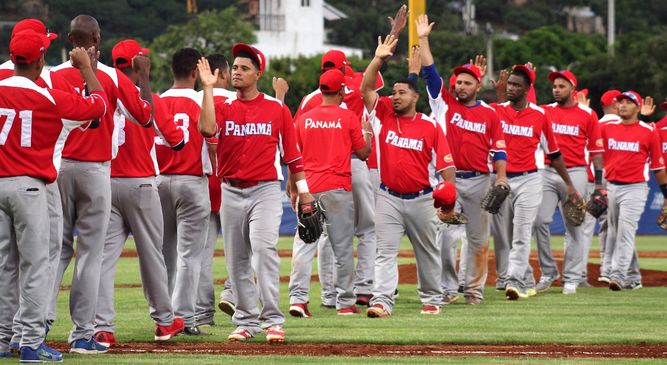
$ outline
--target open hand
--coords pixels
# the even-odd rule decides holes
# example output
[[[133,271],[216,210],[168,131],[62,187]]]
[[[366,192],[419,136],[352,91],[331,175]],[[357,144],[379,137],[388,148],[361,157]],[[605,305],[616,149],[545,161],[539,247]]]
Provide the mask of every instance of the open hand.
[[[393,51],[397,44],[398,39],[392,35],[388,35],[383,41],[381,36],[378,37],[378,42],[379,44],[375,52],[375,56],[383,60],[385,60],[393,55]]]
[[[428,37],[430,34],[435,23],[429,23],[429,20],[427,15],[426,14],[422,14],[417,18],[416,23],[416,28],[417,34],[419,38]]]
[[[203,57],[198,61],[197,67],[199,72],[199,77],[203,88],[212,88],[216,82],[218,78],[219,74],[219,69],[216,69],[212,74],[208,60]]]

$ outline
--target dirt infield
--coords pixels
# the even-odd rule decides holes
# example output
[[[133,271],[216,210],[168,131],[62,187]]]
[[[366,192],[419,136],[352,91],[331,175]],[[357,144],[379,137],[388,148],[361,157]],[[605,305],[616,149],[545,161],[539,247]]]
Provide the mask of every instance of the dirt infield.
[[[153,353],[158,354],[207,354],[216,355],[319,356],[348,356],[352,357],[389,356],[459,356],[507,357],[511,358],[526,357],[559,358],[667,358],[667,345],[574,345],[552,344],[517,345],[471,345],[449,344],[412,345],[343,344],[296,344],[290,343],[278,344],[254,343],[167,343],[163,344],[149,343],[122,343],[111,348],[108,353],[121,354]],[[65,343],[54,343],[54,348],[60,351],[67,351],[70,347]]]

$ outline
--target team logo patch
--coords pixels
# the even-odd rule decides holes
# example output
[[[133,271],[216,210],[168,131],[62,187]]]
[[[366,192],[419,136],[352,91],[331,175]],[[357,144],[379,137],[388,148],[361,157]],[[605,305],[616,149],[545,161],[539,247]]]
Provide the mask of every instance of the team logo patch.
[[[449,163],[453,162],[453,158],[451,154],[447,154],[446,156],[445,154],[444,161]]]
[[[504,140],[500,140],[496,142],[496,144],[497,148],[506,148],[506,144]]]
[[[603,140],[601,139],[597,139],[595,144],[596,144],[597,147],[603,147],[604,145]]]

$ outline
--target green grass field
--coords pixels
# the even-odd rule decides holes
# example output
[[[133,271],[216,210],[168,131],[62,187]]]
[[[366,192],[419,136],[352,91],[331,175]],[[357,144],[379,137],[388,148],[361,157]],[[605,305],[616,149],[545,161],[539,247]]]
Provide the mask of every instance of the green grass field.
[[[436,344],[440,343],[467,344],[667,344],[667,288],[645,288],[635,291],[611,292],[607,289],[579,289],[575,296],[561,295],[558,287],[532,298],[515,302],[506,301],[502,292],[487,287],[485,305],[469,307],[461,302],[447,306],[439,316],[424,316],[419,314],[420,304],[415,285],[399,285],[400,294],[392,317],[384,319],[370,319],[363,316],[339,317],[334,310],[320,307],[319,282],[311,285],[311,309],[314,318],[302,319],[287,317],[285,327],[288,342],[299,343]],[[400,357],[396,358],[374,357],[311,357],[295,356],[255,357],[248,360],[269,364],[325,363],[329,364],[444,363],[541,364],[599,364],[602,359],[540,359],[476,357]],[[116,337],[119,342],[152,342],[154,325],[148,314],[148,308],[141,288],[118,288],[116,292],[117,328]],[[80,356],[66,354],[66,363],[127,364],[181,363],[196,364],[214,364],[240,363],[240,357],[216,355],[169,355],[163,354]],[[215,318],[216,326],[205,329],[212,334],[198,338],[176,337],[173,342],[226,342],[226,336],[234,329],[228,316],[218,311]],[[641,252],[664,250],[667,236],[638,237],[641,267],[667,271],[667,259],[641,259]],[[49,341],[65,342],[71,325],[68,305],[69,291],[62,290],[58,302],[58,320],[49,335]],[[116,284],[139,285],[138,258],[121,258],[117,272]],[[662,363],[658,360],[616,359],[604,359],[604,363],[615,364],[633,363],[646,364]],[[216,257],[214,263],[215,279],[226,277],[224,257]],[[286,284],[281,284],[281,305],[287,315],[288,291]],[[289,275],[291,258],[285,257],[281,259],[281,276]],[[282,237],[279,245],[281,249],[291,249],[291,238]],[[562,246],[562,237],[554,237],[554,250]],[[70,283],[72,268],[70,264],[64,283]],[[415,262],[413,258],[400,258],[400,264]],[[401,248],[410,249],[409,244],[405,238]],[[251,341],[264,342],[263,335]],[[127,250],[133,250],[133,242],[128,242]],[[0,364],[17,361],[0,359]]]

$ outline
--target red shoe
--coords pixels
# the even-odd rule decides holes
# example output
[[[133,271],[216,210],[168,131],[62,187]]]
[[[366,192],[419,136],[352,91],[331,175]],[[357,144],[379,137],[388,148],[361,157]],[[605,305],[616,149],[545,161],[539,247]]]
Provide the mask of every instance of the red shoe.
[[[253,336],[248,330],[240,328],[236,328],[228,337],[229,342],[245,341],[253,337]]]
[[[368,306],[370,301],[372,297],[372,294],[358,294],[356,300],[356,305],[364,306]]]
[[[350,306],[350,307],[337,310],[337,314],[340,316],[348,316],[358,314],[360,313],[360,310],[355,307],[357,306],[354,305]]]
[[[285,334],[282,326],[278,325],[273,325],[275,326],[270,327],[266,330],[267,336],[266,334],[266,339],[268,343],[284,342],[285,340]]]
[[[367,309],[366,313],[368,317],[373,318],[377,318],[388,317],[391,315],[390,314],[385,308],[382,304],[376,303]]]
[[[422,307],[421,314],[436,315],[440,313],[440,307],[435,305],[423,305]]]
[[[115,337],[113,332],[100,331],[95,334],[94,337],[95,342],[96,342],[101,345],[108,348],[116,344],[116,342]]]
[[[184,330],[184,322],[182,318],[176,317],[170,326],[163,326],[156,324],[156,330],[154,340],[157,341],[167,341],[173,337],[180,333]]]
[[[289,311],[290,315],[294,316],[295,317],[299,317],[308,318],[312,316],[311,312],[309,312],[307,305],[307,303],[296,303],[291,305],[290,306]]]

